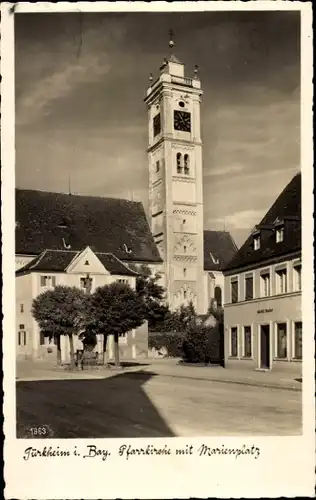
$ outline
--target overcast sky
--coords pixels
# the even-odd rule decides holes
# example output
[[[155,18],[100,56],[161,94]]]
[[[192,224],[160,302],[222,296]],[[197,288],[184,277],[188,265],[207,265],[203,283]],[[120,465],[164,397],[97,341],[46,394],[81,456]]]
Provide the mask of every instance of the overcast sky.
[[[133,196],[148,208],[147,110],[143,101],[151,72],[156,77],[163,59],[168,53],[168,30],[173,27],[176,42],[175,53],[184,64],[187,76],[192,76],[194,64],[198,64],[204,93],[201,112],[203,143],[204,197],[204,225],[206,229],[224,229],[224,222],[239,246],[267,210],[279,193],[300,167],[299,127],[300,103],[300,81],[299,12],[265,12],[156,13],[16,14],[16,187],[64,192],[68,192],[68,176],[71,175],[71,188],[74,193],[127,198]]]

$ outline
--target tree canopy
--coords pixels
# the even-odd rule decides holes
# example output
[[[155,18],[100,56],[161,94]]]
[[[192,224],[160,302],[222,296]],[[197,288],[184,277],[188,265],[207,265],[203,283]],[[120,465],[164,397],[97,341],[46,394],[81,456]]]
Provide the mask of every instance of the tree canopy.
[[[31,312],[38,324],[41,332],[44,336],[57,339],[57,364],[61,363],[60,335],[69,336],[70,352],[70,358],[71,364],[74,368],[74,353],[73,336],[78,334],[83,330],[86,314],[86,297],[83,291],[75,287],[61,286],[56,286],[54,289],[48,290],[42,293],[33,300]]]
[[[114,283],[97,288],[93,294],[89,297],[89,316],[87,320],[87,328],[95,331],[95,333],[110,335],[122,335],[129,331],[142,325],[146,317],[146,308],[144,302],[140,296],[127,284],[114,282]]]
[[[85,313],[85,296],[83,291],[75,287],[61,286],[56,286],[54,289],[43,292],[33,300],[31,313],[39,325],[40,330],[45,336],[54,337],[62,335],[70,335],[79,333],[83,326]]]
[[[154,329],[156,325],[165,320],[169,312],[169,307],[164,303],[165,295],[165,288],[158,283],[161,277],[159,273],[153,275],[150,269],[143,266],[140,271],[141,273],[139,277],[137,277],[136,284],[136,292],[144,301],[146,309],[146,317],[149,329]]]

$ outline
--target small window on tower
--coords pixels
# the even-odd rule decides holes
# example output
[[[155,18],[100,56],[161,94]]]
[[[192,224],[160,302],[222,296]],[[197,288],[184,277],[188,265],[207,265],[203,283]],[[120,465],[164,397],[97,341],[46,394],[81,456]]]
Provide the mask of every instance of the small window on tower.
[[[181,153],[177,153],[176,157],[177,165],[177,173],[182,173],[182,157]]]
[[[183,294],[184,299],[188,298],[187,297],[187,291],[185,290],[184,289]]]
[[[158,173],[160,169],[160,164],[159,160],[157,161],[156,162],[156,173]]]
[[[190,163],[189,155],[187,154],[185,154],[184,157],[184,172],[187,176],[188,175],[190,171],[190,167],[189,163]]]
[[[182,101],[179,102],[179,107],[184,108],[185,107],[185,103]]]
[[[185,278],[187,274],[187,270],[185,267],[183,270],[183,275]]]
[[[154,137],[158,135],[160,133],[161,129],[161,122],[160,113],[159,113],[154,117],[153,122],[153,129]]]
[[[184,253],[186,253],[187,249],[186,245],[185,247],[184,245],[183,248]]]

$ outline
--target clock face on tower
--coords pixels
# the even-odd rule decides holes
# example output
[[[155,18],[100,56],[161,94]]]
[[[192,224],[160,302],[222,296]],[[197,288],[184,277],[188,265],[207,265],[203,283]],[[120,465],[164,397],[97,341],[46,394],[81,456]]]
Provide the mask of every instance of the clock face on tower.
[[[153,120],[153,127],[154,137],[160,133],[161,129],[161,120],[160,113],[156,115]]]
[[[174,129],[177,130],[186,132],[190,132],[191,130],[191,117],[190,113],[185,111],[175,110],[174,113]]]

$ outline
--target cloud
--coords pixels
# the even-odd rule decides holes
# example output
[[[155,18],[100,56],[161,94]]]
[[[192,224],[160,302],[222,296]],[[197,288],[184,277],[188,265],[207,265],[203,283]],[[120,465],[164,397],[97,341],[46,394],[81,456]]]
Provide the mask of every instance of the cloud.
[[[228,230],[233,230],[237,229],[239,230],[244,229],[246,230],[256,225],[260,221],[264,214],[264,209],[252,209],[248,210],[243,210],[227,215],[223,218],[207,219],[207,222],[213,226],[219,227],[223,228],[225,225]]]
[[[237,164],[235,165],[231,165],[218,167],[213,168],[206,173],[204,177],[223,176],[229,174],[227,175],[234,173],[239,173],[246,169],[244,165]]]
[[[17,124],[21,125],[42,117],[42,115],[54,101],[65,97],[71,93],[77,86],[98,80],[100,76],[106,74],[110,69],[110,65],[104,62],[100,64],[99,57],[90,55],[79,59],[79,62],[70,64],[39,80],[30,91],[21,97],[17,104]]]
[[[55,44],[35,43],[28,48],[29,52],[25,53],[23,47],[17,50],[17,59],[19,63],[17,70],[17,76],[16,125],[28,124],[45,117],[49,112],[49,108],[56,102],[57,104],[75,92],[78,87],[97,82],[112,69],[115,58],[115,52],[124,36],[125,31],[121,24],[107,29],[106,34],[102,31],[102,27],[92,28],[82,28],[81,39],[75,43],[71,37],[57,39]],[[24,76],[26,81],[22,87],[18,83],[24,80]],[[30,62],[30,51],[33,56]],[[41,61],[41,67],[38,66],[38,61]]]

